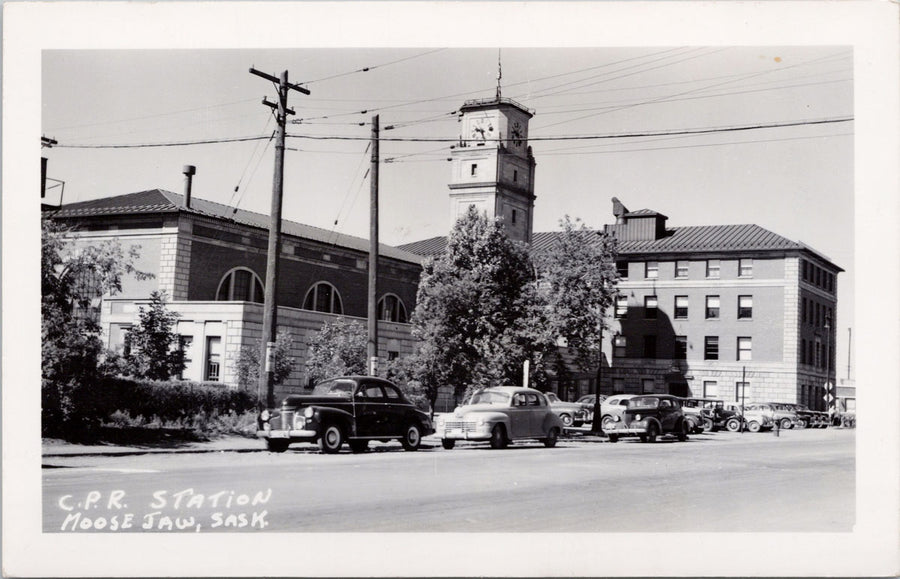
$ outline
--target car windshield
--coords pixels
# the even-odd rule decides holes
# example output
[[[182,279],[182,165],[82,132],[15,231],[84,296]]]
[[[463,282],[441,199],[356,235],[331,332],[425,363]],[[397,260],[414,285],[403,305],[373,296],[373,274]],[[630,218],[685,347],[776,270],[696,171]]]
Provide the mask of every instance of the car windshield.
[[[645,398],[635,398],[630,400],[629,407],[634,408],[656,408],[659,403],[659,399],[655,397],[647,397]]]
[[[334,381],[329,381],[316,385],[313,391],[313,395],[320,396],[326,396],[347,397],[349,398],[354,386],[354,382],[347,380],[338,380]]]
[[[561,401],[554,392],[546,392],[545,395],[551,403],[555,403]]]
[[[510,395],[507,393],[495,391],[483,391],[472,396],[470,403],[475,404],[509,405]]]

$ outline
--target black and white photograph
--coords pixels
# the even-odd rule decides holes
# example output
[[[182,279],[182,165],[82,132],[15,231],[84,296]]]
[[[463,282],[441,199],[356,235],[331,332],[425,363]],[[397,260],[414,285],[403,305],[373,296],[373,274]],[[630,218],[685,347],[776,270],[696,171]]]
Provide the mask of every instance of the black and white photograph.
[[[438,2],[382,3],[178,3],[5,3],[3,91],[3,571],[13,576],[579,576],[680,575],[884,576],[899,573],[897,312],[897,30],[878,24],[898,10],[881,1],[848,4]]]

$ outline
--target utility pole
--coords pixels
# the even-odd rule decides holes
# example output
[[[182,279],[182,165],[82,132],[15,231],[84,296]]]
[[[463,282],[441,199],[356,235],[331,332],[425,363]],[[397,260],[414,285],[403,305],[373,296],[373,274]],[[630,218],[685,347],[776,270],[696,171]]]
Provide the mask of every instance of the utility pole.
[[[377,291],[379,244],[379,214],[378,210],[379,168],[379,116],[375,114],[372,118],[372,133],[370,183],[370,241],[368,283],[368,338],[367,342],[368,374],[373,377],[377,374],[378,354],[378,330]]]
[[[275,83],[278,89],[278,103],[272,103],[264,97],[262,103],[275,111],[277,121],[271,218],[268,246],[263,321],[263,345],[261,349],[259,379],[257,397],[257,405],[262,408],[262,394],[264,389],[266,394],[265,408],[274,408],[274,352],[277,330],[277,288],[281,225],[286,116],[296,114],[287,106],[288,92],[292,89],[307,95],[311,94],[308,89],[288,82],[288,70],[283,71],[279,78],[251,68],[250,73]]]
[[[852,348],[851,350],[852,340],[852,328],[848,328],[848,352],[847,375],[848,382],[851,378],[851,354]]]

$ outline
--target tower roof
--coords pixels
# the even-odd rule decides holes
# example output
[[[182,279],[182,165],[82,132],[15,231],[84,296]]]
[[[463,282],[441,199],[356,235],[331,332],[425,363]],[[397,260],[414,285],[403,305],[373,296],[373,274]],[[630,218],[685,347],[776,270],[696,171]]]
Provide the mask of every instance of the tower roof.
[[[505,97],[493,97],[482,99],[473,99],[465,101],[459,110],[463,112],[492,108],[509,107],[514,108],[524,113],[530,118],[535,115],[528,108],[512,99]]]

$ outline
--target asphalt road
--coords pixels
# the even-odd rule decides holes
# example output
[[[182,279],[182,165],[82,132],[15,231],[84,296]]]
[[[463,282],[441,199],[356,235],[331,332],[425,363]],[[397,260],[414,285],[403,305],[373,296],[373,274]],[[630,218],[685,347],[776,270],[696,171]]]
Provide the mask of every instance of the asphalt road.
[[[593,532],[710,531],[758,532],[851,531],[855,516],[855,430],[827,429],[754,434],[720,433],[692,436],[687,442],[663,441],[650,445],[627,439],[616,443],[565,439],[553,450],[536,443],[517,443],[504,450],[493,450],[485,445],[460,445],[448,452],[433,441],[416,453],[404,452],[397,443],[377,444],[366,454],[320,455],[309,445],[296,445],[283,455],[264,452],[104,457],[45,457],[43,461],[43,528],[45,532],[251,531],[332,532],[589,531]]]

